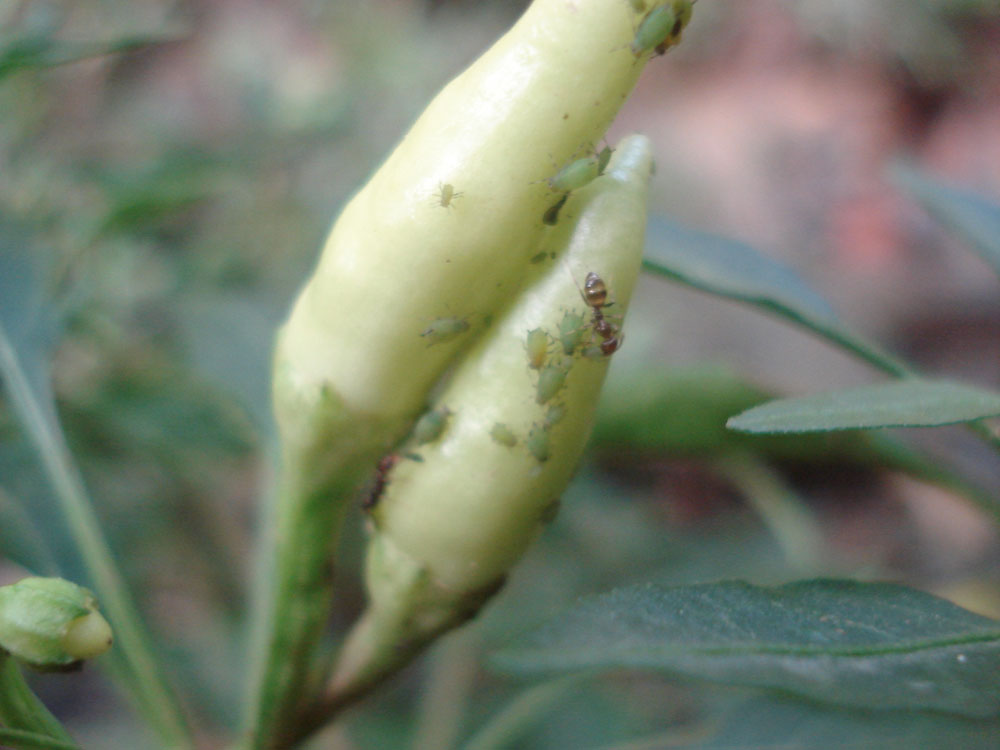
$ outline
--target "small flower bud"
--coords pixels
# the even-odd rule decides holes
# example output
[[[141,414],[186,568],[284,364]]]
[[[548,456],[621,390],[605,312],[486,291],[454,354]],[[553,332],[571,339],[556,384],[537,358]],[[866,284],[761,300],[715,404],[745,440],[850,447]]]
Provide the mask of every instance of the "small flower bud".
[[[45,671],[61,671],[74,668],[83,660],[93,658],[107,651],[112,643],[111,627],[97,609],[97,603],[90,591],[64,579],[32,577],[0,588],[0,647],[30,667]]]

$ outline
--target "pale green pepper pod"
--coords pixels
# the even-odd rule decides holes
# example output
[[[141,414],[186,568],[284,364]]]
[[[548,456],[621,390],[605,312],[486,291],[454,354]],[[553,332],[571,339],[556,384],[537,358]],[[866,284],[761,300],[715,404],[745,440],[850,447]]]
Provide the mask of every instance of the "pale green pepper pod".
[[[44,671],[63,671],[75,668],[84,660],[96,657],[108,650],[112,644],[112,630],[97,608],[97,603],[90,591],[64,579],[32,577],[0,588],[0,648],[27,666]]]
[[[344,645],[330,691],[330,706],[362,691],[397,667],[438,634],[468,619],[501,585],[506,574],[551,515],[583,451],[610,357],[561,356],[566,380],[551,400],[560,411],[559,419],[551,419],[552,404],[540,405],[535,395],[540,374],[525,358],[526,341],[539,329],[557,336],[567,311],[578,314],[590,323],[593,313],[579,291],[588,273],[595,273],[606,283],[612,305],[601,312],[619,328],[641,264],[646,216],[646,191],[652,163],[647,139],[635,135],[622,142],[606,176],[575,193],[545,246],[553,258],[535,269],[515,303],[466,356],[437,400],[451,409],[449,424],[433,444],[419,446],[420,461],[402,459],[395,466],[383,497],[372,512],[375,530],[370,543],[366,575],[370,598],[369,608]],[[496,424],[518,437],[517,441],[497,439]],[[584,338],[599,340],[595,330],[587,330]]]
[[[518,297],[546,236],[563,231],[564,217],[552,208],[556,201],[569,218],[579,185],[568,200],[547,184],[566,165],[593,152],[648,61],[634,57],[628,46],[635,36],[635,16],[623,0],[535,0],[515,27],[437,96],[367,185],[349,202],[332,230],[315,273],[305,285],[278,337],[274,368],[274,404],[282,447],[278,497],[265,524],[270,552],[262,567],[274,577],[258,608],[257,627],[263,663],[258,665],[249,717],[250,747],[283,747],[300,724],[298,715],[323,677],[316,658],[331,604],[331,563],[340,517],[362,482],[371,475],[380,459],[408,434],[441,375],[491,330],[491,323]],[[518,436],[536,457],[552,452],[553,467],[561,464],[545,433]],[[449,418],[433,448],[456,427]],[[609,179],[597,173],[591,185]]]

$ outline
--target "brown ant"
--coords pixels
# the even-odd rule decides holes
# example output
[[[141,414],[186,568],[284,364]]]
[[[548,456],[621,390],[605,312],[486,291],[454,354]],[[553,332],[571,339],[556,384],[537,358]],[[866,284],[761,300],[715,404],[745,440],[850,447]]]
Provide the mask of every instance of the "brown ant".
[[[586,277],[583,289],[581,293],[586,303],[592,310],[592,325],[594,332],[598,334],[602,340],[599,345],[601,352],[604,356],[609,356],[620,348],[624,340],[624,336],[617,327],[610,322],[604,315],[603,308],[609,306],[607,302],[608,291],[605,284],[599,275],[593,272],[589,272]]]
[[[388,474],[399,460],[399,455],[390,453],[381,458],[378,463],[375,474],[375,479],[372,487],[369,493],[362,502],[361,506],[363,510],[369,512],[374,509],[381,497],[388,483]]]

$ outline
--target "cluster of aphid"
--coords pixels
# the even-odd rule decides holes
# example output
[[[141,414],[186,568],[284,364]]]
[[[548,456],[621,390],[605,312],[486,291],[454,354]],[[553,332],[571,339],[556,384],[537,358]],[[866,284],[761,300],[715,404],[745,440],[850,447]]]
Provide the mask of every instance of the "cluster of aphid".
[[[559,323],[557,335],[553,336],[542,328],[533,329],[526,334],[525,345],[529,368],[538,372],[535,401],[540,406],[549,405],[541,424],[534,424],[524,440],[525,447],[534,458],[542,464],[550,457],[548,436],[551,429],[562,420],[566,413],[565,404],[553,401],[564,386],[577,353],[588,358],[602,358],[613,354],[621,345],[624,338],[618,326],[605,313],[603,309],[609,305],[606,285],[598,274],[590,272],[580,293],[590,310],[591,316],[589,323],[585,315],[578,312],[567,311]],[[490,433],[495,442],[508,447],[517,446],[518,438],[506,424],[496,423]],[[590,338],[585,341],[589,330]]]
[[[609,306],[607,286],[598,274],[589,272],[580,292],[591,313],[589,323],[583,313],[566,312],[554,337],[540,327],[529,331],[525,343],[530,368],[537,371],[536,402],[540,405],[549,404],[564,386],[577,351],[587,358],[608,357],[620,348],[624,340],[620,327],[604,311]],[[683,30],[690,21],[695,0],[670,0],[651,8],[646,0],[626,0],[632,11],[641,16],[628,49],[637,60],[650,53],[654,56],[663,55],[680,41]],[[606,145],[603,149],[571,161],[545,181],[553,192],[561,193],[559,199],[544,212],[542,222],[554,226],[571,193],[603,175],[612,155],[612,148]],[[541,423],[533,425],[523,442],[529,453],[541,464],[550,458],[548,433],[565,416],[566,408],[561,402],[549,406]],[[426,412],[414,426],[413,439],[417,446],[434,441],[441,435],[451,414],[447,406]],[[421,334],[432,345],[449,341],[467,332],[471,326],[466,318],[444,317],[433,320]],[[363,503],[364,508],[370,510],[376,505],[388,482],[388,475],[402,456],[392,453],[382,458],[378,464],[372,489]],[[441,183],[434,197],[434,205],[448,209],[464,194],[449,183]],[[513,448],[520,442],[518,436],[504,423],[496,423],[490,431],[491,438],[500,445]],[[553,342],[560,353],[551,360],[549,355]],[[539,253],[531,262],[539,262],[545,259],[546,253]],[[583,342],[589,330],[591,338]]]
[[[691,19],[696,0],[670,0],[663,4],[650,8],[646,0],[626,0],[634,14],[642,14],[628,48],[632,55],[638,60],[651,53],[654,57],[662,55],[680,42],[682,34]],[[610,146],[605,146],[602,150],[574,160],[562,167],[551,177],[545,180],[553,192],[561,193],[559,199],[546,210],[542,217],[543,223],[551,226],[557,224],[560,212],[573,191],[583,187],[604,174],[612,153]],[[454,200],[463,195],[455,190],[453,184],[439,184],[434,203],[440,207],[451,208]]]

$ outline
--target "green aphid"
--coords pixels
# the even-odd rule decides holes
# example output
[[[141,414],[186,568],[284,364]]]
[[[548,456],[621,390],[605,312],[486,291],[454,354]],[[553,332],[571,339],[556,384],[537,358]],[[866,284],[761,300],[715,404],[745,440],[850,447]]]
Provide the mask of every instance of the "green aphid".
[[[542,220],[545,225],[552,226],[556,225],[558,222],[559,213],[569,198],[569,192],[563,194],[559,200],[547,209],[543,215]],[[540,255],[545,255],[545,253],[541,253]]]
[[[537,370],[543,366],[547,357],[549,346],[549,336],[542,328],[537,328],[528,332],[526,340],[526,349],[530,368]]]
[[[651,10],[642,20],[629,47],[634,57],[638,58],[647,53],[654,50],[671,37],[678,23],[678,19],[672,7],[665,5]]]
[[[634,12],[639,13],[645,12],[646,8],[646,4],[645,0],[628,0],[628,2]]]
[[[582,351],[582,355],[587,359],[594,360],[601,360],[606,358],[607,356],[599,345],[592,345],[587,347]]]
[[[543,251],[536,254],[529,259],[529,264],[536,264],[540,263],[544,261],[548,258],[548,252]],[[564,203],[566,196],[564,196],[562,200]]]
[[[541,463],[547,461],[550,456],[549,435],[545,430],[536,426],[532,428],[525,442],[525,446],[534,458]]]
[[[543,425],[546,430],[550,429],[561,421],[565,417],[567,410],[565,404],[554,404],[547,411],[543,421]]]
[[[428,411],[420,417],[415,426],[413,431],[414,437],[418,445],[426,444],[435,440],[442,434],[452,413],[446,406],[440,408]]]
[[[598,163],[598,177],[604,174],[605,170],[609,163],[614,150],[610,146],[606,145],[597,155]]]
[[[469,330],[470,326],[469,322],[465,319],[450,317],[446,318],[439,318],[431,322],[427,329],[420,334],[423,337],[428,339],[430,345],[446,342],[453,339]]]
[[[561,389],[564,385],[569,369],[569,365],[562,363],[554,363],[546,366],[540,370],[538,383],[536,393],[536,402],[539,404],[545,404],[555,396]]]
[[[552,190],[560,192],[569,192],[583,187],[601,175],[599,154],[594,154],[573,161],[565,166],[547,181]]]
[[[578,313],[566,312],[559,324],[559,340],[564,354],[571,356],[575,351],[586,333],[586,328],[584,316]]]
[[[517,443],[517,437],[505,424],[499,423],[495,423],[490,432],[491,438],[496,442],[507,447],[514,447]]]

